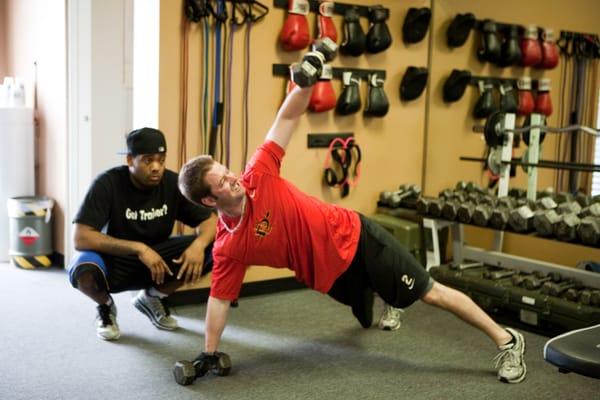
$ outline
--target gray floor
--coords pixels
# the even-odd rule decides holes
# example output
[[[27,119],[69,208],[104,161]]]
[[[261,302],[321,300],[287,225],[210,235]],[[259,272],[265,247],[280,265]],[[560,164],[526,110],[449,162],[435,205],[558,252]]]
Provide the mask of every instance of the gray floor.
[[[542,348],[547,338],[526,331],[528,376],[522,384],[508,385],[496,380],[492,362],[496,350],[485,336],[448,314],[422,304],[416,304],[406,312],[404,324],[398,332],[360,329],[347,308],[316,292],[304,290],[241,299],[239,308],[232,311],[221,349],[231,355],[234,367],[229,377],[206,377],[185,388],[174,383],[171,373],[173,361],[193,357],[202,347],[204,306],[183,306],[174,310],[182,328],[176,332],[158,331],[129,304],[131,293],[116,295],[122,336],[118,342],[104,342],[94,336],[94,306],[70,287],[62,270],[25,271],[0,263],[1,316],[0,331],[0,399],[346,399],[570,399],[593,399],[600,393],[600,381],[572,374],[562,375],[542,359]]]

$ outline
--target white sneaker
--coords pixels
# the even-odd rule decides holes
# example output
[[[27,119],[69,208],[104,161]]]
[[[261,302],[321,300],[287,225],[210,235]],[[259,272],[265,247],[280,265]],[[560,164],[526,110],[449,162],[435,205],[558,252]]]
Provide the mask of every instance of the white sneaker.
[[[383,330],[396,330],[400,328],[402,323],[401,318],[401,314],[405,311],[399,308],[395,308],[391,306],[386,304],[382,315],[378,323],[378,327]]]
[[[96,329],[98,337],[104,340],[117,340],[120,336],[120,331],[118,325],[116,321],[116,315],[117,313],[115,304],[113,300],[112,306],[108,306],[104,304],[97,306],[98,314],[96,318]]]
[[[498,372],[498,379],[507,383],[518,383],[524,380],[526,375],[526,365],[524,360],[525,346],[525,339],[519,332],[511,328],[505,328],[515,339],[515,342],[507,345],[499,346],[500,353],[494,358]]]
[[[170,316],[170,312],[167,306],[162,301],[160,298],[148,295],[145,290],[141,290],[136,297],[131,300],[133,304],[140,312],[144,313],[157,328],[167,330],[174,330],[178,328],[178,323],[174,318]]]

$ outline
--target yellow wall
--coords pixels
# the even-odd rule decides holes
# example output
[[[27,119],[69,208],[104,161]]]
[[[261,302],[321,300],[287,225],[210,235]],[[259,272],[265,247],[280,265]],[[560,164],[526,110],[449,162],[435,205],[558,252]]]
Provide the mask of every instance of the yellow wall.
[[[434,1],[432,57],[430,82],[432,93],[430,100],[427,139],[427,153],[425,163],[425,183],[424,192],[429,195],[435,195],[444,188],[453,186],[458,179],[482,182],[481,164],[459,161],[460,156],[481,157],[485,147],[480,135],[472,132],[471,128],[475,121],[470,115],[478,96],[478,90],[474,87],[467,88],[464,96],[459,102],[447,104],[442,101],[442,89],[444,81],[453,68],[470,70],[476,76],[500,76],[517,78],[526,74],[534,79],[544,77],[552,79],[551,95],[555,110],[548,121],[549,125],[557,126],[560,85],[561,63],[556,69],[548,71],[520,67],[502,68],[477,61],[476,52],[481,37],[473,31],[464,46],[456,49],[449,49],[445,44],[447,26],[457,13],[473,12],[478,19],[492,18],[499,22],[537,25],[553,29],[558,37],[560,30],[595,33],[600,34],[597,18],[600,14],[600,3],[593,0],[576,0],[568,2],[557,0],[534,0],[526,2],[515,0],[506,0],[500,3],[492,0],[471,1],[467,0]],[[505,251],[524,256],[572,266],[582,259],[600,259],[600,250],[510,234],[505,235]],[[491,245],[492,231],[483,229],[467,228],[467,239],[472,245],[483,246]],[[543,168],[539,171],[538,188],[553,186],[555,171]],[[549,134],[544,142],[542,158],[550,159],[554,157],[556,137]],[[526,174],[519,168],[516,177],[510,183],[511,187],[527,188]],[[517,156],[527,148],[522,144]]]
[[[473,120],[470,113],[478,95],[475,88],[469,88],[461,101],[449,105],[443,103],[441,93],[445,78],[453,68],[470,69],[474,75],[519,77],[526,73],[533,78],[548,77],[553,81],[552,99],[557,110],[560,70],[546,71],[528,70],[518,67],[503,69],[480,63],[474,56],[480,37],[473,31],[464,47],[451,50],[445,44],[445,29],[456,13],[473,12],[478,19],[493,18],[500,22],[537,25],[554,28],[557,33],[562,29],[598,33],[597,17],[600,13],[600,3],[593,0],[579,0],[568,2],[558,0],[504,1],[433,0],[432,38],[430,51],[429,35],[420,43],[408,46],[402,42],[401,27],[408,8],[430,6],[432,2],[427,0],[398,1],[394,0],[345,1],[363,5],[382,4],[390,9],[389,27],[393,38],[393,46],[384,53],[356,58],[340,56],[332,63],[337,67],[385,69],[387,73],[385,88],[391,105],[389,114],[383,119],[368,119],[359,114],[349,117],[337,117],[333,112],[305,115],[290,145],[281,174],[302,189],[325,200],[356,209],[366,214],[373,213],[380,190],[391,190],[401,183],[424,184],[424,193],[431,195],[461,179],[481,182],[481,165],[459,161],[460,155],[481,156],[485,147],[480,135],[472,133]],[[250,136],[250,153],[261,143],[283,98],[285,79],[271,75],[272,63],[290,63],[300,59],[302,52],[283,52],[276,40],[286,15],[285,10],[272,8],[272,2],[267,2],[271,12],[251,29]],[[163,0],[161,4],[159,126],[168,136],[170,148],[176,148],[179,125],[179,96],[181,1]],[[321,185],[321,176],[326,150],[306,149],[306,133],[352,131],[363,150],[362,180],[346,199],[340,199],[339,192]],[[507,251],[572,266],[581,259],[600,258],[600,250],[507,234],[505,241]],[[202,36],[199,26],[193,24],[190,36],[190,77],[188,113],[188,157],[200,153],[199,110]],[[238,173],[242,168],[240,154],[242,111],[242,28],[235,35],[232,119],[233,148],[231,169]],[[428,56],[430,61],[429,97],[425,92],[416,102],[401,102],[398,94],[400,81],[407,65],[428,66]],[[471,245],[487,245],[492,231],[467,228],[467,238]],[[547,187],[553,184],[553,172],[540,170],[539,187]],[[544,145],[544,158],[551,158],[554,153],[554,140],[549,136]],[[526,187],[525,175],[521,171],[510,186]],[[342,17],[337,15],[334,19],[341,39]],[[363,106],[366,98],[366,82],[361,85]],[[342,83],[334,80],[336,95],[340,93]],[[314,29],[315,13],[310,13],[309,22]],[[366,33],[369,25],[364,17],[361,22]],[[556,124],[556,111],[548,124]],[[171,167],[176,168],[177,160],[171,157]]]

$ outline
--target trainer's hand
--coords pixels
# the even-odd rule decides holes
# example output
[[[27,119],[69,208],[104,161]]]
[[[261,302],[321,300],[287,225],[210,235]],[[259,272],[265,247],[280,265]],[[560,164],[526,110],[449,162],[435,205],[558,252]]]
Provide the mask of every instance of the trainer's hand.
[[[140,253],[138,257],[143,264],[149,269],[151,273],[152,279],[157,285],[164,283],[165,272],[166,273],[172,276],[173,274],[166,263],[159,254],[150,247],[146,246]]]
[[[178,280],[184,277],[184,282],[187,284],[200,280],[204,262],[204,246],[193,243],[181,254],[179,258],[171,260],[175,263],[182,264],[177,276]]]

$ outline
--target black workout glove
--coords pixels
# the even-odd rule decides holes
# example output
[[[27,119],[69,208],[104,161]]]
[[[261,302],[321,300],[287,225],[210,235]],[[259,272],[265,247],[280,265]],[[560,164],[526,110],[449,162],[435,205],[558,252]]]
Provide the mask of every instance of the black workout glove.
[[[209,371],[216,375],[221,375],[219,376],[227,375],[231,367],[231,362],[229,356],[225,353],[216,351],[214,352],[202,352],[199,356],[194,359],[193,363],[196,373],[196,377],[202,377]]]

